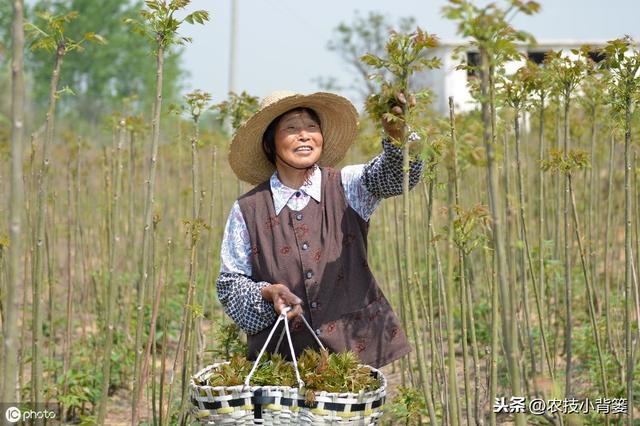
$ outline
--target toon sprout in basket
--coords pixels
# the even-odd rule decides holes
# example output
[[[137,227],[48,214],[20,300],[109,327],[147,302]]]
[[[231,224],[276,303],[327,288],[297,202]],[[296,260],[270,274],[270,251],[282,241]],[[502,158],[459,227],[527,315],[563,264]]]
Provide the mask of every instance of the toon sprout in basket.
[[[318,345],[299,318],[302,314],[326,347],[333,352],[354,351],[363,363],[378,368],[409,353],[410,347],[398,319],[377,283],[367,263],[368,221],[382,199],[402,194],[402,150],[391,143],[391,139],[401,139],[403,128],[386,121],[382,123],[387,135],[382,141],[383,152],[365,164],[347,166],[339,170],[331,168],[341,161],[356,137],[358,114],[349,100],[336,94],[322,92],[306,95],[289,92],[276,92],[265,98],[260,108],[235,134],[230,147],[229,162],[239,179],[258,186],[242,196],[234,203],[227,221],[221,248],[221,271],[217,281],[217,292],[225,311],[248,335],[248,358],[256,358],[280,312],[287,306],[293,307],[289,314],[296,355],[308,347],[318,350]],[[420,159],[410,164],[410,183],[412,188],[419,181],[424,165]],[[275,342],[266,349],[272,353],[275,349]],[[279,350],[285,356],[289,355],[284,347]]]

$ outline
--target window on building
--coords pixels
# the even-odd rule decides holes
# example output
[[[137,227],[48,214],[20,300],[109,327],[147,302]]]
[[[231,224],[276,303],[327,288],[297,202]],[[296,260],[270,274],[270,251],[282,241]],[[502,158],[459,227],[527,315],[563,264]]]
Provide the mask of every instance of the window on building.
[[[531,51],[527,52],[528,59],[535,63],[539,65],[542,65],[544,61],[545,57],[548,52],[546,51]]]
[[[605,55],[602,53],[598,51],[589,51],[588,56],[589,54],[590,59],[594,61],[596,63],[598,63],[605,59]]]
[[[466,60],[468,68],[467,69],[467,77],[479,77],[480,57],[479,52],[469,51],[466,54]]]

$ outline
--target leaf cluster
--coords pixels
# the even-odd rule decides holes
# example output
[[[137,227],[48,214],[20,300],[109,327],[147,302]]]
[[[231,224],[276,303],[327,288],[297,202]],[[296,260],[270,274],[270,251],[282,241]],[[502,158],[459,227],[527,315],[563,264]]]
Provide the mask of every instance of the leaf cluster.
[[[571,59],[564,54],[562,50],[549,52],[545,58],[545,66],[547,67],[552,78],[552,84],[553,90],[561,96],[565,102],[568,102],[573,92],[586,75],[588,68],[587,64],[584,59],[579,57],[575,59]],[[579,55],[581,53],[577,48],[570,51],[575,55]]]
[[[90,404],[95,403],[96,393],[94,385],[95,378],[88,369],[69,369],[66,373],[60,374],[61,369],[56,372],[60,375],[57,377],[56,384],[58,389],[67,389],[67,393],[62,393],[57,396],[58,401],[70,412],[80,409],[86,404]]]
[[[596,108],[605,102],[608,91],[605,76],[609,71],[605,69],[599,64],[595,62],[590,54],[593,50],[592,46],[585,45],[580,48],[579,52],[585,63],[585,73],[584,78],[580,87],[582,95],[578,100],[585,110],[595,114]]]
[[[517,13],[523,13],[527,15],[532,15],[540,10],[540,4],[534,1],[509,0],[504,8],[492,2],[483,7],[477,6],[470,0],[449,0],[449,5],[445,6],[442,11],[445,18],[459,22],[457,32],[464,37],[471,39],[471,45],[477,48],[486,50],[489,55],[490,65],[495,66],[509,60],[522,58],[522,53],[518,52],[514,43],[520,41],[531,45],[536,41],[531,34],[514,29],[509,23]],[[478,68],[465,63],[464,68]]]
[[[82,51],[84,42],[89,42],[101,44],[106,44],[106,40],[101,36],[93,32],[86,32],[81,39],[76,40],[71,38],[66,35],[66,29],[69,24],[78,17],[78,12],[74,11],[59,14],[55,14],[45,11],[36,12],[37,22],[29,22],[25,24],[25,31],[30,42],[30,47],[32,51],[41,50],[49,52],[57,51],[58,55],[63,56],[68,53],[75,50]]]
[[[1,233],[0,236],[0,257],[2,254],[3,250],[10,247],[10,239],[6,233]]]
[[[361,391],[370,391],[376,389],[379,385],[378,381],[371,375],[370,369],[360,364],[358,357],[352,352],[334,353],[330,354],[325,350],[318,352],[311,349],[305,349],[298,359],[298,367],[301,379],[305,384],[305,395],[307,402],[313,402],[317,391],[357,393]],[[267,356],[259,365],[251,379],[251,384],[261,386],[286,386],[293,387],[297,385],[296,375],[292,364],[284,359],[279,353]],[[228,364],[224,364],[205,380],[196,384],[214,386],[233,386],[243,384],[252,367],[252,362],[247,360],[242,354],[234,354]]]
[[[527,71],[527,75],[532,93],[536,96],[540,105],[550,93],[552,88],[551,83],[551,75],[549,71],[546,67],[542,67],[532,61],[528,60],[526,64]]]
[[[370,95],[365,102],[365,108],[375,122],[384,119],[392,123],[402,120],[401,115],[402,106],[397,115],[391,112],[396,106],[401,105],[408,109],[414,108],[417,104],[417,97],[414,95],[410,95],[408,105],[406,97],[399,89],[398,84],[386,81],[381,84],[378,92]],[[427,92],[419,94],[422,100],[428,98]]]
[[[141,20],[129,18],[124,20],[125,24],[131,25],[132,31],[148,39],[157,43],[158,47],[166,48],[172,45],[182,45],[191,42],[191,38],[178,35],[178,30],[182,22],[203,24],[209,20],[209,15],[208,11],[202,10],[198,10],[191,13],[180,19],[176,17],[176,13],[182,11],[190,4],[190,0],[145,0],[147,8],[140,11]]]
[[[361,52],[369,52],[375,55],[383,55],[387,36],[394,26],[383,14],[371,11],[365,17],[356,12],[351,23],[342,22],[334,29],[335,37],[326,45],[329,50],[337,53],[355,72],[356,80],[350,87],[356,89],[364,99],[378,90],[374,81],[368,78],[371,68],[360,60]],[[411,17],[400,18],[396,26],[400,32],[407,32],[415,27],[415,19]],[[322,85],[327,88],[336,87],[335,81],[327,80],[321,80]]]
[[[215,359],[229,359],[238,354],[244,354],[247,350],[247,344],[241,337],[243,334],[240,328],[233,322],[225,323],[219,323],[216,329],[215,337],[214,341],[217,342],[216,348],[211,351]]]
[[[187,227],[186,234],[191,234],[191,242],[194,246],[198,241],[200,236],[203,231],[207,231],[211,229],[211,226],[207,223],[201,218],[197,218],[194,220],[188,219],[184,219],[183,224]]]
[[[385,52],[380,56],[370,52],[361,57],[361,61],[379,71],[369,77],[380,84],[380,90],[367,98],[365,108],[376,123],[383,119],[390,123],[399,123],[405,126],[410,126],[417,118],[417,113],[430,97],[430,93],[427,89],[416,93],[409,93],[409,78],[414,74],[425,69],[434,69],[440,67],[440,60],[436,57],[427,57],[426,50],[437,47],[437,36],[429,34],[418,27],[413,33],[401,33],[392,31],[385,45]]]
[[[179,115],[185,112],[191,116],[192,120],[197,124],[199,120],[202,112],[206,110],[212,97],[210,93],[197,89],[183,96],[185,103],[182,105],[177,105],[173,104],[169,106],[169,112]]]
[[[142,114],[136,115],[130,115],[125,117],[125,126],[128,131],[134,134],[141,134],[145,132],[149,129],[149,125],[148,125],[146,120],[144,120]]]
[[[490,222],[490,215],[486,205],[478,204],[468,209],[465,209],[458,205],[454,206],[456,215],[453,221],[453,236],[455,245],[467,255],[488,240],[487,236],[489,232]]]
[[[194,378],[194,382],[198,385],[203,386],[235,386],[243,384],[252,367],[252,363],[246,359],[244,355],[238,353],[232,356],[229,362],[218,367],[209,377],[204,380],[199,380],[198,378]]]
[[[557,149],[551,149],[547,158],[541,162],[541,167],[543,171],[550,171],[561,172],[565,174],[571,174],[572,171],[584,169],[590,165],[588,152],[581,150],[570,150],[565,157],[562,151]]]
[[[517,111],[527,108],[530,104],[530,95],[537,89],[542,89],[541,75],[540,69],[534,62],[527,61],[525,65],[509,76],[503,77],[499,77],[498,84],[498,99],[502,99],[505,103],[513,108]]]
[[[609,102],[616,113],[621,113],[631,109],[638,102],[640,95],[640,52],[637,45],[631,37],[625,36],[626,37],[608,41],[605,47],[601,49],[604,59],[599,63],[604,72],[604,81],[609,90]]]
[[[286,361],[282,355],[278,354],[272,354],[269,358],[267,362],[262,362],[251,379],[251,384],[261,386],[275,385],[293,387],[297,385],[297,379],[292,364]]]
[[[155,95],[156,65],[147,44],[132,36],[129,27],[123,24],[124,18],[137,18],[144,2],[140,0],[105,0],[98,2],[82,0],[35,0],[32,8],[26,8],[26,16],[42,29],[46,28],[42,20],[36,17],[35,12],[45,10],[52,14],[62,15],[74,11],[78,16],[65,25],[64,34],[68,39],[78,40],[92,37],[93,31],[108,43],[97,46],[90,45],[86,40],[82,45],[84,50],[82,55],[65,55],[59,86],[69,86],[76,92],[76,96],[60,98],[57,109],[66,118],[65,122],[72,122],[76,131],[93,139],[99,131],[93,124],[100,122],[104,115],[120,110],[125,114],[150,110]],[[33,100],[38,109],[46,107],[50,89],[51,69],[51,54],[43,49],[25,55],[25,60],[31,71],[33,84],[31,92]],[[183,73],[180,57],[183,51],[174,49],[165,55],[163,77],[163,99],[173,102],[179,97],[179,88]]]
[[[378,387],[378,382],[371,374],[371,370],[361,364],[356,354],[350,351],[329,354],[326,350],[317,352],[307,348],[299,358],[298,362],[300,373],[306,389],[316,391],[339,392],[350,392],[354,393],[373,390]]]
[[[390,405],[390,411],[394,418],[403,424],[408,425],[415,425],[422,424],[421,418],[427,415],[427,409],[424,395],[420,390],[410,387],[398,387],[398,395],[395,397]]]
[[[213,106],[212,109],[217,110],[219,114],[219,120],[222,122],[229,120],[232,128],[234,132],[243,125],[246,120],[250,117],[258,110],[259,102],[259,98],[250,95],[244,91],[239,94],[232,92],[230,92],[227,100]]]
[[[419,27],[412,33],[401,33],[392,31],[385,45],[385,57],[379,56],[372,53],[367,53],[360,58],[364,63],[376,69],[386,69],[394,76],[399,79],[420,71],[426,68],[431,69],[437,68],[441,65],[438,58],[428,58],[424,56],[424,50],[437,47],[437,37],[426,32]]]

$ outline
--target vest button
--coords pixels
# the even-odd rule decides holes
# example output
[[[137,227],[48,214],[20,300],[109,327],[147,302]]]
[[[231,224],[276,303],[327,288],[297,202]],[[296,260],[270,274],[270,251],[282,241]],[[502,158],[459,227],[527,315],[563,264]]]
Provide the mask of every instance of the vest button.
[[[321,335],[321,331],[320,329],[316,329],[315,332],[316,335],[319,336]]]
[[[302,192],[299,191],[295,192],[295,196],[298,197],[302,196],[301,195],[301,193]]]
[[[301,250],[308,250],[309,246],[308,243],[304,242],[306,243],[303,243],[301,248],[303,249]]]
[[[312,302],[311,304],[311,308],[313,308],[313,309],[317,308],[317,302]]]
[[[305,274],[305,275],[307,279],[311,279],[313,276],[313,272],[311,271],[307,271]]]
[[[302,220],[303,216],[301,213],[297,213],[295,216],[295,217],[298,221]]]

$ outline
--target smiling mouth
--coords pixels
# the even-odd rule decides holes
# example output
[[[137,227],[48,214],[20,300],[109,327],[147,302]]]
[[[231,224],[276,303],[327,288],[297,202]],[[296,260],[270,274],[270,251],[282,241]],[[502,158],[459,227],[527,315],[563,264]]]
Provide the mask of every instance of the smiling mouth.
[[[310,152],[314,149],[312,147],[308,146],[302,146],[295,149],[294,152]]]

